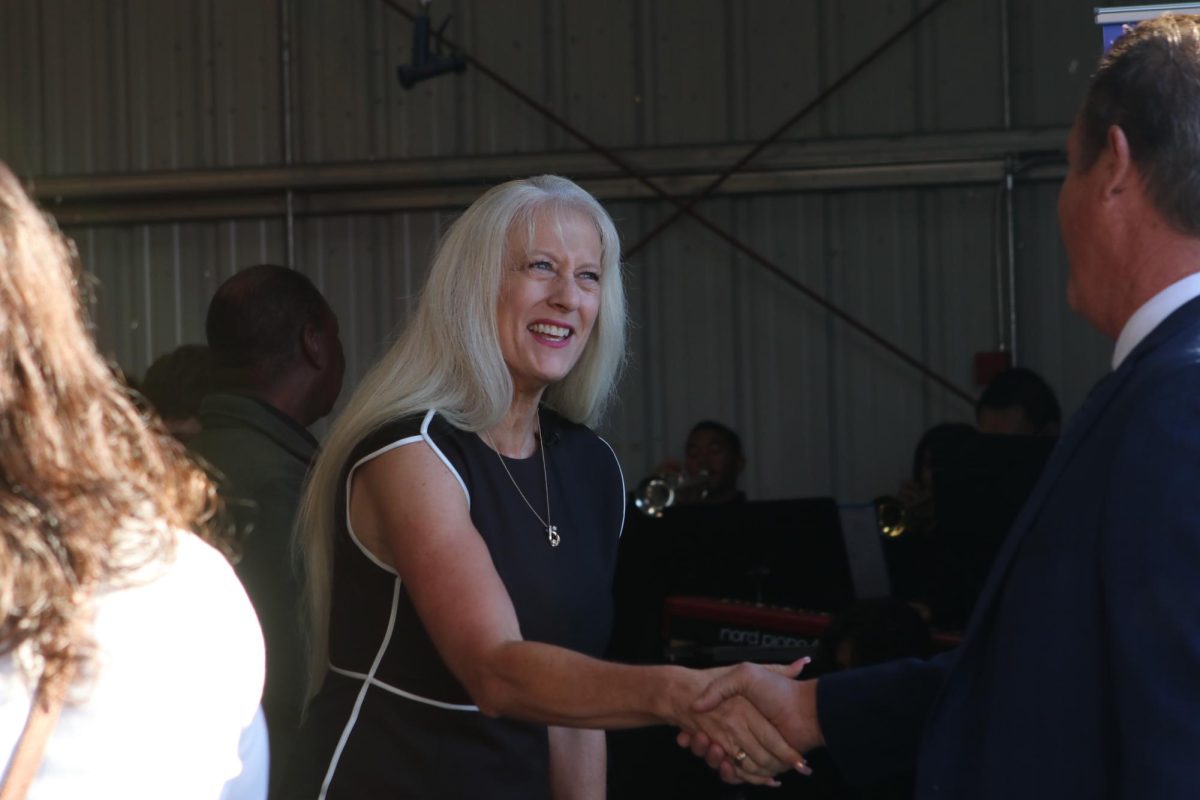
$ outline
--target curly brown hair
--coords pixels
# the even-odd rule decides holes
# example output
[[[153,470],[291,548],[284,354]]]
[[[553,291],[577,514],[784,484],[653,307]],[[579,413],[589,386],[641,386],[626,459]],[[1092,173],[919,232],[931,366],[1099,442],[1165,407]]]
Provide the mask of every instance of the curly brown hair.
[[[64,667],[86,661],[90,649],[88,597],[97,586],[122,586],[138,568],[172,559],[177,529],[192,530],[213,538],[217,501],[214,486],[158,422],[140,412],[110,364],[99,354],[89,330],[81,295],[82,282],[74,247],[34,205],[10,170],[0,162],[0,653],[33,657],[20,660],[42,690],[65,690]]]

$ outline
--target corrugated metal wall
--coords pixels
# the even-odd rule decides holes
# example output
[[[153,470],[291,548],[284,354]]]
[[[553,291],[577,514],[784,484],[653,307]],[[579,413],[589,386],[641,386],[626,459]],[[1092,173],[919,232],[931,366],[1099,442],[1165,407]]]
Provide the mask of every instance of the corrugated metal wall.
[[[939,420],[968,418],[971,411],[690,221],[676,223],[628,264],[634,321],[632,366],[607,429],[632,481],[664,456],[678,452],[690,422],[705,416],[726,420],[744,433],[749,455],[748,490],[756,498],[826,494],[857,501],[892,489],[904,473],[919,432]],[[615,148],[754,141],[763,137],[929,2],[914,0],[437,0],[433,15],[454,14],[449,33],[475,56],[598,141]],[[285,158],[280,22],[284,6],[274,0],[11,0],[0,5],[0,156],[27,176],[280,164]],[[1002,237],[1000,186],[977,185],[715,198],[700,206],[703,213],[960,385],[969,388],[972,353],[996,347],[1001,324],[995,266]],[[582,146],[475,70],[401,89],[394,68],[409,58],[411,24],[379,0],[288,0],[293,160],[306,164],[576,150]],[[788,140],[998,129],[1004,126],[1001,9],[1008,7],[1012,127],[1066,127],[1100,46],[1088,0],[952,0],[786,136]],[[287,228],[281,219],[71,228],[86,264],[99,279],[97,317],[100,341],[131,374],[179,343],[203,340],[203,311],[214,288],[241,265],[288,258]],[[452,211],[305,217],[295,220],[295,265],[316,279],[341,317],[351,382],[361,374],[408,312],[435,241]],[[1031,183],[1016,187],[1016,305],[1021,361],[1045,373],[1071,410],[1106,363],[1108,345],[1065,309],[1065,268],[1054,221],[1055,184]],[[669,212],[661,202],[609,203],[626,241],[633,242]]]

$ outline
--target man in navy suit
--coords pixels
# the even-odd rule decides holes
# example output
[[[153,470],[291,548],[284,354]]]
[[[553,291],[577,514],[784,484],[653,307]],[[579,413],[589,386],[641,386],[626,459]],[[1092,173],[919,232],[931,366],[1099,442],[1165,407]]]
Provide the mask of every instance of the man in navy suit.
[[[1059,199],[1059,220],[1070,266],[1069,301],[1093,326],[1116,340],[1112,372],[1097,385],[1071,420],[995,562],[960,649],[931,661],[897,662],[798,682],[746,665],[714,683],[698,703],[703,708],[738,693],[750,698],[801,752],[823,744],[850,781],[870,785],[915,772],[917,798],[1192,798],[1200,796],[1200,16],[1167,16],[1140,24],[1116,43],[1095,74],[1068,141],[1068,171]],[[690,745],[729,779],[788,766],[750,763],[743,752],[727,756],[696,737]]]

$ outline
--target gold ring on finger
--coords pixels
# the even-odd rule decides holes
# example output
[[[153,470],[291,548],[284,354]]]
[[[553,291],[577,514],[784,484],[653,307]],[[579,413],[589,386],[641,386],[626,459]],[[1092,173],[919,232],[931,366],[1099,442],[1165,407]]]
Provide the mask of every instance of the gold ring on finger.
[[[747,754],[745,750],[739,748],[734,756],[734,760],[739,764],[747,758]]]

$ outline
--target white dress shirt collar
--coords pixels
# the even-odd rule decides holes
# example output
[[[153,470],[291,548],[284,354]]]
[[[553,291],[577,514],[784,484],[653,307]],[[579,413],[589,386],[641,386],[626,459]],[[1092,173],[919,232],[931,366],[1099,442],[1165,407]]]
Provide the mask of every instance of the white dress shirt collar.
[[[1161,291],[1146,302],[1128,319],[1117,340],[1112,361],[1112,366],[1115,371],[1129,354],[1161,323],[1175,311],[1192,299],[1200,296],[1200,273],[1193,273],[1177,281]]]

